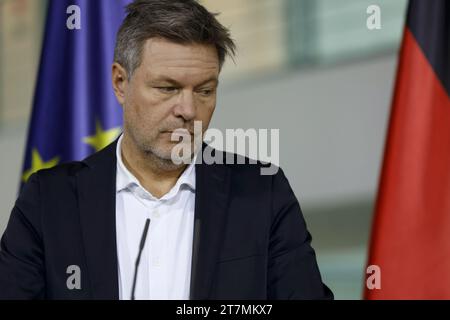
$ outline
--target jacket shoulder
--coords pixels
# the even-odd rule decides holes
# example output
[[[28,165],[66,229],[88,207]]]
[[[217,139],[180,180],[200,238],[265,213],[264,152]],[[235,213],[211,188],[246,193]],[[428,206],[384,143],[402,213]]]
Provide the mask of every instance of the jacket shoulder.
[[[116,141],[112,143],[100,151],[93,154],[81,161],[74,161],[63,163],[54,167],[48,169],[44,169],[40,170],[35,173],[39,179],[58,179],[76,176],[82,171],[88,168],[96,168],[110,165],[114,162],[115,158],[115,151],[117,143],[117,139]]]
[[[65,177],[76,176],[78,172],[79,172],[85,168],[87,166],[81,161],[71,161],[73,162],[69,162],[61,164],[51,168],[39,170],[34,174],[40,179],[46,179],[50,177]]]
[[[256,160],[239,154],[234,153],[224,152],[224,164],[228,166],[233,172],[240,174],[244,174],[248,173],[254,175],[256,174],[262,177],[260,178],[268,177],[272,177],[276,175],[282,171],[280,167],[272,163],[268,162],[264,162],[260,160]]]

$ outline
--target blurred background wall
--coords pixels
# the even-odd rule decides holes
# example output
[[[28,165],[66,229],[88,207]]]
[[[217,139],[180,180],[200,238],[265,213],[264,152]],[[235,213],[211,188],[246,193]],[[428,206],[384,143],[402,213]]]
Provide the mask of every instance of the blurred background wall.
[[[221,13],[219,20],[229,27],[238,45],[238,55],[234,63],[230,60],[223,71],[217,107],[211,127],[222,129],[231,128],[280,129],[280,162],[301,204],[307,224],[313,236],[313,243],[324,280],[334,292],[337,299],[360,299],[365,277],[364,271],[371,219],[376,192],[399,48],[406,9],[406,0],[202,0],[203,4],[212,11]],[[23,154],[40,52],[47,0],[0,0],[0,150],[1,156],[0,177],[0,234],[4,230],[17,194]],[[369,31],[366,26],[367,7],[373,4],[380,6],[382,29]]]

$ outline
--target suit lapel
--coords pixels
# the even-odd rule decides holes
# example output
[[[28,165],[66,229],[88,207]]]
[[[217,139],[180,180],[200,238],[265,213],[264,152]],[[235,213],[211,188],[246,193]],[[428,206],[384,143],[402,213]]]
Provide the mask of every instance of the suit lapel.
[[[117,141],[98,153],[90,157],[83,162],[88,166],[77,175],[77,186],[79,201],[80,218],[87,266],[87,274],[91,288],[92,298],[97,299],[118,299],[118,281],[115,214],[116,176],[116,158],[115,153]]]
[[[196,195],[195,214],[194,233],[190,299],[210,299],[212,281],[213,280],[224,233],[230,183],[230,169],[225,165],[221,165],[217,164],[209,165],[203,163],[196,165]]]

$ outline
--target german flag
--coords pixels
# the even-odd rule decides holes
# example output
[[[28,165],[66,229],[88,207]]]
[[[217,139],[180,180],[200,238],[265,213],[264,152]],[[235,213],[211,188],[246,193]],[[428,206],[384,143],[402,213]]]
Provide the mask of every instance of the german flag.
[[[378,265],[381,288],[365,289],[365,299],[450,299],[450,83],[450,0],[412,0],[409,4],[406,26],[404,32],[397,75],[395,93],[393,100],[374,220],[368,261],[368,265]]]

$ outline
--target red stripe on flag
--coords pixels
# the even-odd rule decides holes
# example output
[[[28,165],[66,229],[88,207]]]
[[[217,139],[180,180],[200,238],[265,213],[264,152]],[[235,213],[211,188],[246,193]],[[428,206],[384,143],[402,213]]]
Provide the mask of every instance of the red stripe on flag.
[[[369,299],[450,299],[450,99],[442,84],[437,77],[411,32],[406,29],[403,41],[390,122],[372,233],[369,261],[369,265],[379,265],[381,270],[381,289],[366,289],[365,297]]]

